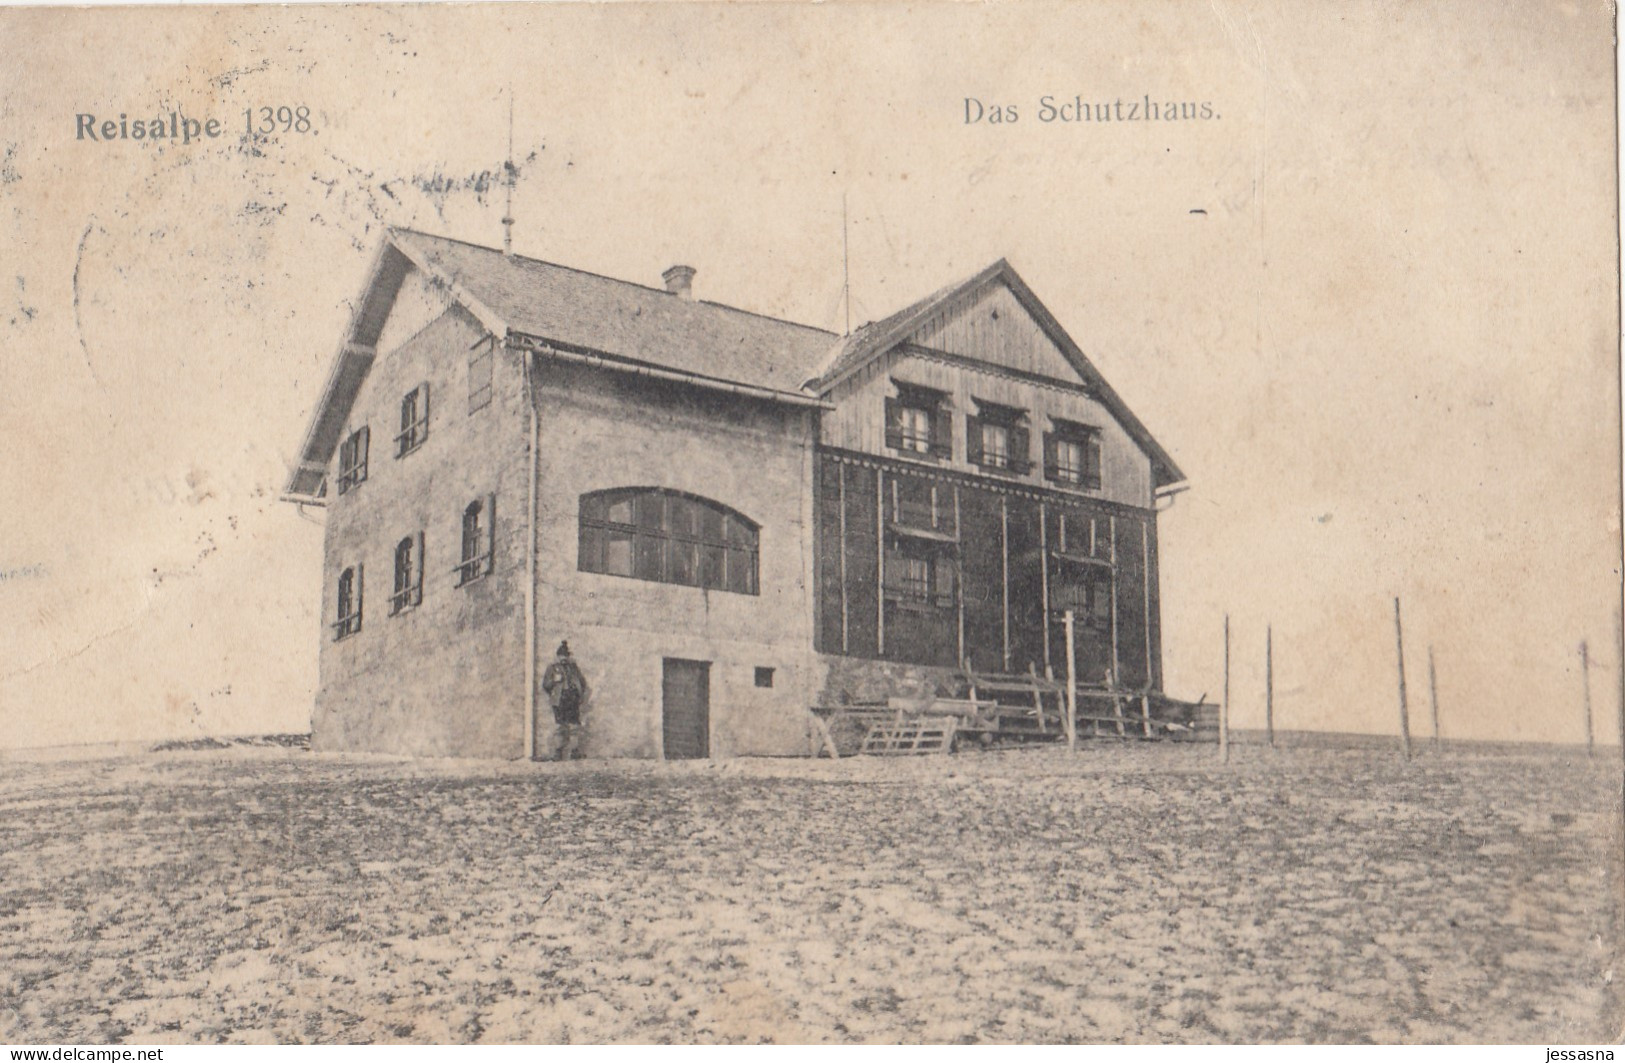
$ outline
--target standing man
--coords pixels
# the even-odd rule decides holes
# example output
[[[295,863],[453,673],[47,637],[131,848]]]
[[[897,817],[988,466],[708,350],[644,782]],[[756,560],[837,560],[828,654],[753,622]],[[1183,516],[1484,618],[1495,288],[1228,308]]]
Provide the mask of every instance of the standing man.
[[[587,694],[587,683],[570,651],[566,640],[558,645],[555,658],[545,671],[542,683],[544,691],[551,700],[555,721],[554,760],[577,759],[581,724],[580,711]]]

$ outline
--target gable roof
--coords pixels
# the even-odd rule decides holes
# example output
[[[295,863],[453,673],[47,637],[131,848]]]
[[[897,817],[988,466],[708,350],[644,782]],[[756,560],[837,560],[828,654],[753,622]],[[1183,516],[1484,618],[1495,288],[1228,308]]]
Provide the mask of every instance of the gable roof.
[[[1006,260],[1002,258],[975,274],[949,285],[880,320],[865,325],[840,341],[829,355],[818,375],[806,385],[820,395],[827,395],[832,388],[897,345],[910,339],[926,321],[943,307],[994,283],[1005,285],[1094,394],[1095,398],[1113,415],[1152,461],[1154,486],[1160,487],[1181,482],[1186,476],[1155,439]]]
[[[801,393],[809,366],[816,365],[838,336],[829,331],[752,313],[709,301],[682,299],[667,291],[411,230],[394,230],[394,239],[431,274],[447,280],[478,302],[511,332],[658,366],[785,393]]]
[[[1184,480],[1181,471],[1004,259],[847,336],[714,303],[680,298],[666,291],[456,240],[392,227],[380,246],[285,488],[287,498],[312,501],[323,493],[328,465],[377,352],[377,343],[405,277],[415,267],[495,335],[595,357],[595,363],[612,369],[651,370],[704,387],[740,388],[767,399],[813,406],[836,384],[909,337],[942,306],[993,282],[1005,284],[1090,388],[1151,459],[1157,487]]]
[[[528,339],[601,358],[609,368],[654,367],[702,386],[739,385],[766,399],[816,405],[818,400],[801,386],[838,337],[831,332],[706,301],[682,299],[667,291],[412,230],[391,228],[383,241],[307,432],[285,492],[290,498],[317,498],[355,397],[377,353],[375,347],[405,275],[416,267],[497,337]]]

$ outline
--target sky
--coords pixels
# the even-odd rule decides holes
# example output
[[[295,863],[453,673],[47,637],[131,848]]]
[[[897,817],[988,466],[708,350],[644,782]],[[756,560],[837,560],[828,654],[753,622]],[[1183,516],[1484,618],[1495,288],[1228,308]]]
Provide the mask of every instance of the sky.
[[[1402,599],[1413,722],[1426,729],[1425,654],[1433,647],[1445,736],[1576,741],[1584,737],[1578,643],[1589,639],[1599,735],[1617,738],[1620,460],[1612,21],[1603,3],[1100,3],[451,6],[0,11],[0,515],[0,746],[305,730],[316,688],[321,519],[276,499],[387,224],[498,245],[512,94],[517,252],[647,284],[674,261],[695,265],[697,296],[837,330],[843,326],[843,199],[853,324],[876,318],[1005,256],[1189,475],[1189,488],[1160,516],[1165,669],[1172,694],[1220,696],[1225,614],[1232,625],[1232,722],[1262,725],[1264,628],[1272,628],[1278,727],[1385,732],[1397,721],[1393,599]],[[1073,123],[1039,121],[1044,98],[1208,103],[1212,119]],[[224,134],[191,142],[78,139],[76,117],[171,114],[217,119]],[[247,140],[244,110],[307,107],[311,128]],[[1016,122],[966,122],[967,99],[1017,112]]]

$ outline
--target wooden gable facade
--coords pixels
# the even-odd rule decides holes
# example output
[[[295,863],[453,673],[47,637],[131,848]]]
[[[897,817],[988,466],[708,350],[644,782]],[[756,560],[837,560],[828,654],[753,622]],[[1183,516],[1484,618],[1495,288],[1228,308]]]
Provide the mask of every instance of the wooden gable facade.
[[[1071,610],[1075,625],[1074,674],[1079,681],[1154,692],[1162,689],[1154,492],[1183,477],[1010,269],[1002,264],[901,314],[876,335],[853,338],[871,349],[824,376],[819,391],[835,408],[824,416],[816,485],[816,649],[825,654],[899,664],[1066,676],[1064,614]]]

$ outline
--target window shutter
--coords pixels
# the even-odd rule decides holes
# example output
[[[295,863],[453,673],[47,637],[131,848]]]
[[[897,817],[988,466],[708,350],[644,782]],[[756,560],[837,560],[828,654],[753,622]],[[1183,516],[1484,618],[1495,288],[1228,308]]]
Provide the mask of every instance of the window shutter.
[[[1021,475],[1031,469],[1029,428],[1021,425],[1012,425],[1008,431],[1009,462],[1011,471]]]
[[[354,620],[351,631],[359,631],[362,625],[364,598],[364,565],[358,562],[355,568],[354,595]]]
[[[357,432],[356,449],[356,462],[361,479],[365,479],[368,459],[370,431],[368,426],[364,426]]]
[[[419,385],[419,397],[418,420],[422,427],[418,435],[419,440],[425,437],[427,433],[429,414],[429,384],[425,382]]]
[[[1099,489],[1101,485],[1101,442],[1098,435],[1092,434],[1083,441],[1082,447],[1084,455],[1084,473],[1083,478],[1084,486],[1090,489]]]
[[[980,465],[983,460],[982,423],[980,419],[973,415],[966,415],[966,457],[969,464]]]
[[[424,541],[424,532],[420,530],[417,534],[415,544],[416,556],[416,568],[413,574],[413,593],[414,602],[421,602],[424,574],[427,564]]]
[[[488,494],[485,499],[486,531],[486,537],[485,550],[487,558],[484,568],[485,572],[493,571],[496,551],[496,545],[495,494]]]
[[[951,460],[953,453],[953,427],[954,419],[952,409],[944,404],[932,410],[931,453],[938,457]]]
[[[1057,482],[1060,478],[1058,465],[1057,438],[1054,432],[1045,432],[1043,439],[1044,478],[1048,480]]]
[[[477,510],[471,514],[469,507],[464,508],[461,521],[460,563],[466,563],[478,557],[479,551],[478,537],[479,533],[479,518]],[[466,572],[459,573],[466,581]]]
[[[603,530],[597,524],[589,523],[584,504],[579,520],[578,541],[578,570],[584,572],[603,572],[602,547]]]
[[[935,581],[935,606],[949,608],[955,606],[955,578],[954,563],[950,556],[943,555],[936,558],[933,564],[933,574]]]
[[[885,445],[889,448],[896,450],[901,450],[903,446],[901,417],[899,399],[888,397],[885,401],[885,423],[884,427]]]

